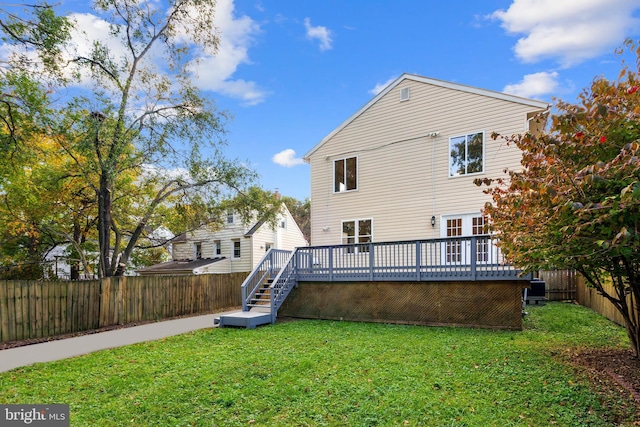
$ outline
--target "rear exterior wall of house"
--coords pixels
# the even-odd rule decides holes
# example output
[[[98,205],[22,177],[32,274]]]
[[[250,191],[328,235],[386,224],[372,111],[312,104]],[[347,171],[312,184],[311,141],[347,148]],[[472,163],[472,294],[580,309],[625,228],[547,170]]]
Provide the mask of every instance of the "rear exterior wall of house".
[[[382,242],[435,238],[460,233],[464,235],[479,234],[480,226],[473,234],[471,229],[481,214],[484,204],[491,199],[473,182],[475,178],[489,178],[506,177],[505,169],[520,169],[521,152],[514,146],[509,146],[502,139],[492,140],[492,132],[508,135],[522,133],[539,125],[530,120],[541,108],[475,93],[408,80],[404,80],[335,134],[309,156],[311,171],[312,233],[311,244],[315,246],[346,243],[345,225],[354,224],[366,242],[370,226],[371,241]],[[483,138],[481,171],[451,176],[451,143],[458,138],[481,133]],[[336,168],[341,168],[354,157],[356,166],[356,189],[347,187],[347,191],[336,191]],[[409,88],[410,99],[400,101],[400,90]],[[461,217],[460,224],[447,220]],[[452,225],[460,225],[460,229],[451,231]]]

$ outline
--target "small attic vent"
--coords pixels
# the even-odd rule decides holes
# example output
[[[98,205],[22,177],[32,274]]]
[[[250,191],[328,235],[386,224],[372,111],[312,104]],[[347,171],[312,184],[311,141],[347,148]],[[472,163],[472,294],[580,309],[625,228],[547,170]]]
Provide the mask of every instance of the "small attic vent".
[[[400,101],[406,101],[410,99],[410,88],[406,87],[408,88],[404,88],[400,89]]]

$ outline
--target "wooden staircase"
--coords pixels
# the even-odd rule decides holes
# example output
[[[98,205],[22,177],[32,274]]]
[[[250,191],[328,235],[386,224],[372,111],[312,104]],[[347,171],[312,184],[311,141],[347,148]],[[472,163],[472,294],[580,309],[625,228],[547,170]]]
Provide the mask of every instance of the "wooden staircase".
[[[247,304],[245,310],[222,315],[214,319],[214,325],[221,327],[229,326],[244,327],[249,329],[253,329],[261,325],[272,323],[270,295],[270,286],[273,282],[273,278],[269,278],[265,279]]]
[[[250,309],[257,308],[265,308],[270,309],[270,299],[271,291],[270,287],[273,282],[273,278],[267,278],[258,289],[247,305]]]
[[[240,311],[221,315],[214,319],[214,324],[221,327],[228,326],[245,327],[251,329],[261,325],[275,322],[278,309],[288,294],[292,287],[296,285],[294,265],[292,261],[293,251],[287,251],[270,249],[270,250],[243,283],[242,290],[243,309]]]

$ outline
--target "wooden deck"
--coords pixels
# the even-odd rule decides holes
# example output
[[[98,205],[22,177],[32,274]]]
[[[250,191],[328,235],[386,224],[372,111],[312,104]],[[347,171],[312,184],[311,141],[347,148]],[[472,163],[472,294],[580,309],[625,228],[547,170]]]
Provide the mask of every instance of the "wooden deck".
[[[531,281],[532,275],[523,275],[521,271],[508,263],[499,249],[498,242],[489,235],[476,235],[464,237],[456,237],[398,242],[375,242],[298,248],[294,251],[270,250],[242,285],[243,311],[221,317],[214,322],[221,326],[235,326],[254,328],[259,325],[275,322],[278,311],[291,291],[301,283],[367,283],[371,284],[383,282],[390,284],[383,293],[393,300],[398,298],[393,286],[403,283],[439,283],[444,286],[442,290],[443,299],[449,294],[447,287],[453,288],[454,283],[472,283],[485,282],[489,284],[501,282],[508,288],[511,282],[518,291],[512,295],[520,294],[521,281]],[[376,305],[376,310],[383,311],[392,304]],[[331,296],[323,294],[321,300],[326,302]],[[354,297],[350,297],[347,303],[352,305]],[[520,295],[515,302],[521,304],[522,299]]]

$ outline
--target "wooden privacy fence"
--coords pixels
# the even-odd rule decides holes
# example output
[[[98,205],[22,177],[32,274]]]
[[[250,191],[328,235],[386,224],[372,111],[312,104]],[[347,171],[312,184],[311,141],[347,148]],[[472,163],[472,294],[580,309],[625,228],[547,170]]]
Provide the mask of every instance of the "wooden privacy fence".
[[[539,276],[546,284],[546,294],[548,301],[553,301],[576,300],[576,289],[578,276],[575,270],[544,270],[539,272]]]
[[[578,274],[576,301],[581,305],[587,307],[620,325],[625,326],[624,319],[618,310],[606,298],[599,294],[595,288],[588,287],[583,277]],[[615,291],[612,284],[605,283],[603,287],[608,294],[615,295]],[[631,298],[629,295],[628,303],[631,303]]]
[[[185,315],[208,313],[227,308],[241,305],[241,286],[248,273],[231,273],[191,276],[121,277],[90,281],[0,281],[0,342],[46,337],[141,321],[151,321]]]

